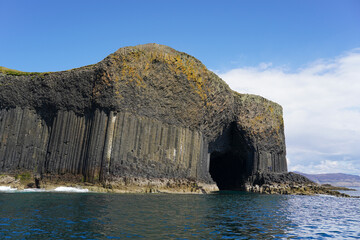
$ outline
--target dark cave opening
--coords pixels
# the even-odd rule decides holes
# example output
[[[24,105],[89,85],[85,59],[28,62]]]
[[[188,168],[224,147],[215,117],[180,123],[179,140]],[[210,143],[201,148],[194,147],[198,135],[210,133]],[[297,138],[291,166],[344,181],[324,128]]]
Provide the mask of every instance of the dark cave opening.
[[[230,152],[222,153],[214,151],[216,152],[211,153],[210,160],[210,173],[213,179],[217,184],[218,188],[221,190],[241,190],[242,182],[242,175],[241,171],[243,167],[241,161],[237,161],[239,160],[236,155]]]
[[[220,190],[244,190],[244,185],[245,181],[249,175],[250,163],[250,152],[243,135],[238,129],[235,122],[229,125],[229,127],[224,130],[222,135],[218,137],[215,141],[209,144],[210,162],[209,171],[212,178],[216,183]]]

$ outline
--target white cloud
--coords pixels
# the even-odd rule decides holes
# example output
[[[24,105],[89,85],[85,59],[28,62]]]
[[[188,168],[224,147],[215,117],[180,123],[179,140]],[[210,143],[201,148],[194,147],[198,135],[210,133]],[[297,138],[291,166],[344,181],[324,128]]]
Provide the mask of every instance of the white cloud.
[[[360,175],[360,53],[360,49],[355,49],[339,57],[332,59],[324,59],[318,60],[294,72],[288,72],[284,67],[274,67],[269,63],[262,63],[257,67],[247,67],[235,69],[219,74],[233,89],[239,92],[257,94],[265,97],[282,105],[284,110],[285,130],[288,156],[291,160],[289,170],[301,170],[305,172],[324,171],[336,171],[336,167],[332,168],[324,166],[336,166],[330,164],[335,163],[339,171]]]
[[[292,171],[296,171],[308,173],[312,174],[327,173],[343,173],[345,172],[351,174],[357,174],[357,172],[355,171],[348,171],[355,167],[353,163],[345,160],[340,161],[322,160],[321,161],[316,163],[312,163],[308,166],[300,165],[296,165],[292,167]]]

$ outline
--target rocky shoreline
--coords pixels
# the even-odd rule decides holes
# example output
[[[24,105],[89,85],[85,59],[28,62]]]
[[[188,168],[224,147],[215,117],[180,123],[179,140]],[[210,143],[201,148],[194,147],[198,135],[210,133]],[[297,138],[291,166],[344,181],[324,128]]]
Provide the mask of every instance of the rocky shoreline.
[[[11,176],[9,175],[0,175],[0,186],[7,186],[18,190],[31,189],[42,189],[51,191],[59,187],[72,187],[80,189],[87,189],[92,192],[109,193],[163,193],[202,194],[209,194],[219,191],[218,187],[214,184],[204,183],[198,182],[194,180],[178,179],[169,179],[161,178],[157,179],[133,178],[126,177],[114,179],[103,183],[92,183],[75,181],[71,181],[65,177],[64,180],[57,178],[45,178],[38,181],[36,177],[27,178],[22,175]],[[346,188],[339,188],[329,185],[319,185],[305,178],[300,177],[291,173],[275,174],[259,173],[252,177],[253,183],[247,182],[242,189],[238,189],[243,191],[264,194],[297,195],[329,195],[339,197],[351,197],[347,194],[341,193],[336,190],[353,190]],[[296,178],[297,181],[292,182],[288,182],[283,178]],[[273,180],[282,178],[283,182],[277,182]]]
[[[340,197],[350,197],[349,195],[344,193],[340,193],[339,191],[334,190],[330,187],[326,187],[319,185],[315,184],[301,185],[295,183],[293,184],[278,184],[270,185],[266,184],[259,186],[260,185],[251,186],[247,186],[247,187],[246,191],[250,192],[254,192],[266,194],[272,194],[293,195],[330,195]],[[350,189],[345,189],[350,191],[352,190]]]
[[[336,190],[352,190],[347,188],[339,188],[329,185],[320,185],[299,174],[291,172],[285,173],[270,173],[258,172],[249,178],[245,184],[245,191],[250,192],[254,192],[266,194],[273,194],[296,195],[320,195],[318,194],[330,195],[340,197],[351,197],[347,194],[341,193]]]
[[[37,181],[37,177],[30,179],[25,179],[18,176],[2,175],[0,177],[0,186],[5,186],[18,189],[16,190],[33,189],[42,189],[51,191],[59,187],[72,187],[82,189],[87,189],[92,192],[125,193],[170,193],[207,194],[219,190],[216,184],[204,183],[193,180],[181,179],[168,179],[164,178],[152,179],[138,178],[134,177],[132,178],[128,177],[118,178],[111,181],[107,181],[103,183],[93,183],[77,181],[70,181],[65,176],[64,179],[58,178],[47,178]]]

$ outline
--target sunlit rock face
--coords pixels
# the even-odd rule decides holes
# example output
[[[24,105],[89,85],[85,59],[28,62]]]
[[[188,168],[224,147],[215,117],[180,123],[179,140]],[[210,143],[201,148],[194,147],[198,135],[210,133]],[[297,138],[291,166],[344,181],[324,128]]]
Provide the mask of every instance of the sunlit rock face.
[[[0,75],[0,173],[17,175],[25,172],[39,181],[50,181],[54,179],[72,182],[85,182],[107,184],[118,187],[126,185],[134,186],[155,183],[159,186],[176,189],[177,181],[190,183],[216,185],[221,189],[242,189],[256,172],[287,172],[284,130],[281,106],[259,96],[237,93],[231,90],[226,83],[204,66],[200,61],[189,55],[156,43],[137,46],[122,48],[96,64],[62,72],[42,73],[27,73],[1,68]]]

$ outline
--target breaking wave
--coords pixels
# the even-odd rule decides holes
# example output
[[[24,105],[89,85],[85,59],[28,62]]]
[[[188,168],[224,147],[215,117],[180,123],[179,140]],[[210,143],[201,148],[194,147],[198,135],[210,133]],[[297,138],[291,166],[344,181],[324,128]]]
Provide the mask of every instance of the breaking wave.
[[[87,189],[73,187],[69,187],[61,186],[56,188],[52,190],[39,189],[35,188],[31,188],[20,190],[16,189],[18,188],[13,188],[9,186],[0,186],[0,192],[67,192],[82,193],[89,192],[89,190]]]
[[[12,188],[8,186],[0,186],[0,191],[5,192],[11,191],[15,191],[18,189],[16,188]]]
[[[71,187],[64,187],[60,186],[62,187],[58,187],[53,190],[53,191],[58,192],[90,192],[88,191],[90,190],[86,189]]]

